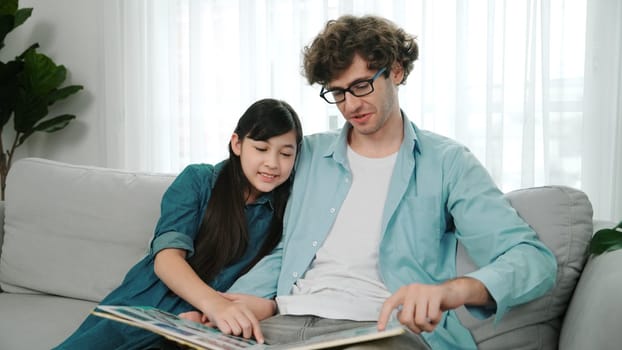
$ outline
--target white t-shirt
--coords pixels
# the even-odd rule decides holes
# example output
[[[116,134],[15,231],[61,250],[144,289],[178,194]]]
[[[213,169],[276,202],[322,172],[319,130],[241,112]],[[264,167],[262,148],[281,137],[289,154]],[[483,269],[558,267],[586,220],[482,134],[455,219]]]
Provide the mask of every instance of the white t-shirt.
[[[303,277],[297,281],[293,287],[291,295],[276,297],[280,314],[311,315],[334,319],[346,319],[358,321],[376,321],[382,305],[390,293],[380,278],[378,264],[378,253],[381,236],[381,222],[390,180],[396,160],[397,152],[385,158],[366,158],[356,153],[348,146],[348,157],[352,175],[352,184],[347,196],[325,241],[318,251],[312,264]]]

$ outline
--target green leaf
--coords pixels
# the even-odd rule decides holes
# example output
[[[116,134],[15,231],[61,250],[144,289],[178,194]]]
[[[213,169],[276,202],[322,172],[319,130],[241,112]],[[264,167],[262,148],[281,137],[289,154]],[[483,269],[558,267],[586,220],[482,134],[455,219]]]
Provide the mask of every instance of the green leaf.
[[[17,10],[15,13],[15,17],[14,28],[19,26],[25,22],[31,15],[33,10],[32,8],[24,8]]]
[[[18,0],[3,0],[1,1],[0,2],[0,14],[5,15],[7,14],[12,15],[17,11],[18,7]]]
[[[32,8],[18,9],[18,0],[0,0],[0,48],[4,48],[4,40],[8,34],[14,29],[22,24],[31,16],[32,12]]]
[[[22,83],[29,89],[32,94],[40,95],[44,95],[59,87],[64,81],[66,77],[66,69],[63,65],[58,66],[47,56],[37,52],[34,50],[28,50],[24,55],[24,70],[22,79]]]
[[[33,130],[38,131],[44,131],[49,133],[57,131],[62,129],[66,127],[70,122],[72,120],[76,118],[75,115],[65,114],[49,119],[45,120],[33,127]]]
[[[31,128],[25,132],[22,133],[18,140],[17,146],[22,145],[33,133],[38,131],[42,131],[50,133],[53,132],[58,131],[66,127],[70,122],[72,120],[76,118],[74,115],[64,114],[44,121]]]
[[[0,128],[4,127],[11,117],[14,111],[16,103],[18,84],[17,76],[21,72],[23,64],[19,61],[10,61],[5,64],[0,61]]]
[[[50,105],[54,103],[59,100],[64,99],[71,95],[76,93],[84,87],[80,85],[71,85],[52,91],[48,96],[48,104]]]
[[[29,136],[35,131],[43,131],[41,130],[31,130],[36,124],[47,116],[48,112],[48,106],[54,104],[58,99],[62,99],[79,91],[83,87],[75,85],[59,88],[66,78],[66,67],[57,65],[50,58],[43,54],[36,52],[37,45],[35,43],[18,58],[23,59],[23,70],[18,76],[18,84],[20,88],[16,98],[14,118],[14,122],[15,130],[23,134],[22,141]],[[47,127],[43,128],[52,130]]]
[[[45,118],[48,113],[48,106],[46,97],[33,94],[26,90],[20,90],[17,97],[14,115],[14,129],[18,132],[26,133],[40,120]]]
[[[31,45],[18,56],[17,59],[21,60],[23,62],[25,55],[30,51],[35,50],[41,46],[37,43],[35,43]]]
[[[614,228],[610,228],[602,229],[596,232],[592,238],[590,244],[589,248],[589,252],[596,255],[604,253],[604,252],[622,249],[622,229],[620,232],[618,229],[622,223]]]
[[[11,15],[0,15],[0,48],[4,47],[4,40],[8,34],[9,33],[14,29],[14,24],[15,18]]]

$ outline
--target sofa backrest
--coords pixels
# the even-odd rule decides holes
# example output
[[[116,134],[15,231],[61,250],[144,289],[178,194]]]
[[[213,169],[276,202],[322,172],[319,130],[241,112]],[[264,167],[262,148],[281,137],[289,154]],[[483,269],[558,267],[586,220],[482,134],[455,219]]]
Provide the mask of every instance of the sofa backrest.
[[[4,239],[0,261],[0,287],[6,292],[39,293],[48,293],[98,302],[120,283],[126,272],[146,253],[156,223],[159,217],[161,196],[174,179],[174,175],[141,173],[94,167],[73,165],[35,158],[25,158],[14,163],[8,175],[5,199]]]
[[[592,221],[592,207],[588,198],[582,191],[562,186],[548,186],[517,190],[506,194],[506,197],[524,220],[537,232],[539,237],[556,256],[558,265],[556,284],[546,295],[531,302],[517,307],[507,313],[498,324],[493,324],[493,319],[479,320],[471,316],[464,308],[458,309],[458,315],[462,323],[470,329],[480,349],[557,349],[560,331],[564,315],[587,258],[587,248],[593,232]],[[459,245],[457,260],[457,275],[462,275],[474,270],[475,266],[466,254],[464,248]]]

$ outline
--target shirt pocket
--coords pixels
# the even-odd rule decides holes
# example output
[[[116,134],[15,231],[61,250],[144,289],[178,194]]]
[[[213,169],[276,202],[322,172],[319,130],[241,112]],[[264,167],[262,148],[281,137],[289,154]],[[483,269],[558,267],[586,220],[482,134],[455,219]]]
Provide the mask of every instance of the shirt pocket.
[[[448,253],[443,248],[444,231],[441,224],[441,216],[442,210],[440,197],[431,195],[406,195],[403,199],[398,208],[393,222],[392,235],[397,241],[395,244],[398,249],[403,250],[401,255],[409,260],[414,259],[419,266],[430,274],[436,273],[441,266],[437,265],[439,261],[444,261],[444,254]]]

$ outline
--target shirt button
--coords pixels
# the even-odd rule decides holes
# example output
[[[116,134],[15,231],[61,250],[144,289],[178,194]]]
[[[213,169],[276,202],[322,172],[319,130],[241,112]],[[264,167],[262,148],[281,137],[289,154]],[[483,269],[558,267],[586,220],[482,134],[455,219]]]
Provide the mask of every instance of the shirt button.
[[[330,208],[329,212],[330,210],[330,213],[335,213],[336,209],[335,211],[335,208]]]
[[[295,279],[296,278],[298,277],[298,273],[297,272],[293,272],[292,275]]]
[[[317,241],[313,241],[312,244],[313,247],[316,247],[318,243]]]

